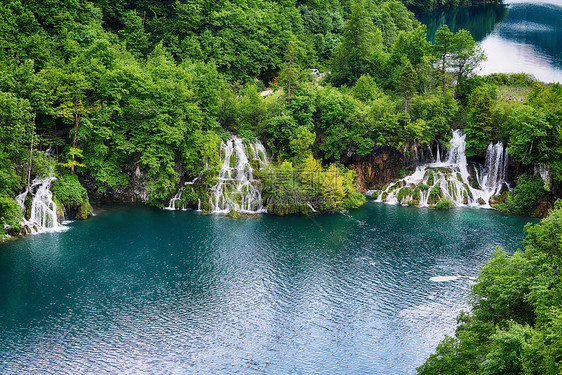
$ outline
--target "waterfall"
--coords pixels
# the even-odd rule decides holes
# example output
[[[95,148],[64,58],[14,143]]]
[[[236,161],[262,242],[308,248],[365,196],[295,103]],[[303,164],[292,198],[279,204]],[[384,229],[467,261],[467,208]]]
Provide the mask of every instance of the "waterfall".
[[[259,181],[254,178],[254,168],[261,169],[269,164],[266,151],[263,145],[259,142],[249,142],[235,136],[226,142],[222,142],[220,149],[220,154],[222,165],[218,176],[216,185],[211,188],[210,206],[213,213],[228,213],[231,211],[237,211],[245,213],[258,213],[265,212],[262,203],[261,189]]]
[[[52,200],[51,183],[55,178],[50,173],[49,176],[41,178],[38,177],[34,179],[29,187],[15,198],[18,203],[24,216],[22,224],[32,232],[41,232],[49,230],[55,230],[65,228],[59,224],[57,216],[57,207],[54,201]],[[26,209],[25,204],[28,194],[31,199],[30,215],[29,219],[25,219]]]
[[[163,208],[166,210],[187,210],[187,206],[184,201],[183,202],[182,196],[188,186],[191,187],[196,181],[202,177],[202,174],[201,174],[191,181],[185,182],[184,186],[181,187],[178,191],[173,198],[171,198],[169,203],[167,207]],[[199,202],[199,206],[200,208],[200,204]]]
[[[184,192],[187,185],[183,185],[178,191],[174,197],[170,199],[169,205],[163,209],[168,210],[175,210],[180,209],[185,210],[186,208],[183,204],[181,197]]]
[[[374,193],[378,201],[394,204],[403,204],[426,207],[434,205],[442,201],[448,201],[455,206],[479,206],[490,207],[489,200],[494,195],[500,194],[505,185],[509,188],[506,182],[507,174],[507,150],[501,142],[489,145],[487,149],[485,166],[469,165],[465,154],[466,142],[466,135],[459,130],[455,130],[452,135],[449,150],[442,155],[438,146],[434,162],[417,167],[414,173],[389,185],[382,190]]]
[[[486,151],[485,166],[487,173],[481,174],[478,178],[479,185],[493,195],[499,194],[506,183],[507,176],[508,158],[507,150],[501,142],[495,143],[497,144],[490,143]]]

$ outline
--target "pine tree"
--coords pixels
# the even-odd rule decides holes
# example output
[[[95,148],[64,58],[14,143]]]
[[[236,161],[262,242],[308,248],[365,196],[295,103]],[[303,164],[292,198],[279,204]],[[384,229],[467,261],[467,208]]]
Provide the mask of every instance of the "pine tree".
[[[402,60],[399,85],[399,89],[404,98],[405,102],[405,112],[408,112],[408,108],[409,100],[415,95],[417,79],[416,74],[410,62],[407,58],[403,57]]]
[[[299,84],[300,72],[298,64],[298,58],[297,49],[293,41],[289,41],[285,55],[285,62],[283,68],[280,73],[276,80],[276,84],[283,89],[286,93],[288,102],[290,102],[294,95],[294,91]]]

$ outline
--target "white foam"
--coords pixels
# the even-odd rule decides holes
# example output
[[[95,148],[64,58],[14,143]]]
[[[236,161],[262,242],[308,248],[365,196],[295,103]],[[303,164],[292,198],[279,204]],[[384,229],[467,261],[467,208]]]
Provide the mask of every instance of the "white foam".
[[[444,282],[457,280],[462,277],[460,276],[437,276],[433,277],[430,277],[430,281],[437,282]]]

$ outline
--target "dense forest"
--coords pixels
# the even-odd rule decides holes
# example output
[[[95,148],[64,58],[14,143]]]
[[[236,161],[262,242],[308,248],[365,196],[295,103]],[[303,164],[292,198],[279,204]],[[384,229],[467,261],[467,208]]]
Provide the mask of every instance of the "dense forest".
[[[265,180],[307,169],[289,183],[277,184],[265,194],[316,197],[333,197],[322,209],[357,207],[364,200],[353,188],[354,175],[342,164],[382,149],[407,150],[411,145],[424,146],[447,142],[452,128],[463,128],[467,134],[468,155],[478,156],[492,140],[509,142],[510,155],[520,164],[548,170],[555,184],[561,180],[561,86],[543,85],[524,75],[476,76],[477,66],[485,57],[467,31],[452,32],[445,26],[438,31],[434,44],[426,41],[426,29],[399,0],[295,2],[257,0],[249,2],[109,1],[2,1],[0,71],[0,210],[4,231],[17,232],[20,212],[14,198],[34,178],[56,169],[58,200],[78,211],[80,217],[88,216],[89,200],[123,200],[141,179],[143,192],[127,198],[162,207],[176,191],[179,182],[203,175],[188,200],[208,205],[207,191],[219,167],[218,149],[221,141],[233,135],[262,141],[274,158],[273,172],[262,174]],[[499,90],[516,86],[525,90],[524,101],[503,101]],[[504,209],[523,213],[516,191],[502,200]],[[273,213],[306,212],[306,207],[269,207]],[[321,185],[306,182],[306,174],[325,174]],[[519,200],[531,207],[537,200],[521,193]],[[520,181],[536,183],[530,175]],[[312,67],[324,73],[312,75]],[[260,93],[271,86],[270,95]]]

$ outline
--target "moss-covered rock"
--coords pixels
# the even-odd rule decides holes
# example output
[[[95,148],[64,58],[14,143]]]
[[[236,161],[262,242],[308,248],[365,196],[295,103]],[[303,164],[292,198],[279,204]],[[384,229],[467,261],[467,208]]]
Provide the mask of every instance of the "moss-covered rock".
[[[443,199],[436,203],[433,207],[433,208],[438,209],[448,210],[454,206],[453,202],[448,198],[443,198]]]
[[[403,187],[398,191],[397,198],[398,202],[403,203],[405,200],[405,198],[409,197],[411,190],[409,187]]]
[[[428,199],[428,204],[434,204],[438,202],[442,199],[443,195],[441,188],[439,185],[435,185],[431,190]]]
[[[93,215],[92,209],[90,204],[88,195],[86,190],[80,183],[76,175],[65,174],[59,177],[52,185],[53,199],[57,205],[58,211],[64,207],[64,212],[57,212],[57,216],[62,217],[65,211],[67,213],[69,218],[85,219]]]

